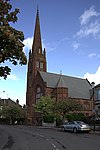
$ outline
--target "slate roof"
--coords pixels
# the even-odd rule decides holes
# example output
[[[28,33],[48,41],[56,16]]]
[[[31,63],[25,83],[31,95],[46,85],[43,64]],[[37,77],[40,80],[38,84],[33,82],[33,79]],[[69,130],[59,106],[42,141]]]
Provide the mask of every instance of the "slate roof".
[[[100,87],[100,84],[99,84],[94,87],[96,88]]]
[[[58,87],[65,87],[66,89],[66,84],[65,83],[62,75],[60,75],[56,86],[56,87],[60,88]]]
[[[23,107],[21,105],[14,101],[9,98],[7,99],[0,99],[0,105],[10,106],[14,106]]]
[[[86,99],[90,99],[90,92],[91,86],[87,80],[85,79],[74,77],[68,76],[57,74],[47,72],[43,72],[39,71],[40,74],[44,82],[46,82],[47,86],[48,87],[52,88],[56,88],[59,82],[59,86],[61,84],[62,86],[62,84],[68,88],[68,96],[72,98],[79,98]],[[60,79],[61,78],[63,79]],[[61,80],[63,81],[60,81]]]

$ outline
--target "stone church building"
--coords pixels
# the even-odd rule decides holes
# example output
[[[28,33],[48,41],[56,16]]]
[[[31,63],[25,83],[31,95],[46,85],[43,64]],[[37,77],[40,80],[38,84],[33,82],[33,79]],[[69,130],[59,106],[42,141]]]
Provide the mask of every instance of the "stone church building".
[[[83,106],[83,110],[82,112],[87,116],[91,114],[92,106],[90,93],[91,87],[91,85],[87,79],[85,79],[69,76],[47,72],[47,67],[46,52],[45,47],[43,50],[42,47],[41,33],[40,26],[39,16],[39,12],[37,9],[36,18],[34,34],[34,38],[33,41],[32,50],[30,50],[29,55],[28,67],[27,76],[27,83],[26,100],[26,104],[28,108],[29,112],[28,117],[31,123],[35,123],[37,116],[37,115],[34,111],[34,104],[38,102],[41,96],[49,95],[57,100],[57,101],[62,100],[66,100],[69,98],[74,100],[78,103],[82,104]]]

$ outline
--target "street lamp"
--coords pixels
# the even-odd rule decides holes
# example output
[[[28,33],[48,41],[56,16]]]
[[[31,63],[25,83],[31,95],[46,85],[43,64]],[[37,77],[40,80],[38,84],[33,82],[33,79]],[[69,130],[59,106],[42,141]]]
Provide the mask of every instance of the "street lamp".
[[[91,83],[92,87],[92,111],[96,110],[95,109],[95,83],[93,82]]]
[[[93,82],[91,83],[92,87],[92,108],[93,120],[94,127],[93,129],[95,132],[95,121],[96,117],[95,114],[96,116],[95,111],[95,83]]]

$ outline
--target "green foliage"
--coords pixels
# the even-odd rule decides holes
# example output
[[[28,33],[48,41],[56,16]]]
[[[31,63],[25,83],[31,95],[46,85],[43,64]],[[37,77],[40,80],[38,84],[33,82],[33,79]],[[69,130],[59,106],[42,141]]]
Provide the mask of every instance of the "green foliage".
[[[62,119],[60,115],[57,115],[56,118],[56,126],[60,126],[62,123]]]
[[[44,96],[46,97],[42,96],[39,101],[35,106],[35,110],[39,112],[41,112],[45,115],[48,114],[52,114],[52,107],[54,103],[54,99],[53,99],[49,96]]]
[[[20,109],[18,106],[3,106],[2,109],[1,115],[2,115],[4,119],[5,117],[5,119],[10,121],[11,123],[15,121],[16,119],[17,121],[22,119],[23,121],[25,119],[26,115],[25,111],[24,110],[23,111],[21,107]]]
[[[43,121],[47,123],[54,123],[54,121],[55,115],[49,115],[51,114],[47,115],[44,115],[43,117]]]
[[[2,65],[0,68],[0,75],[2,78],[3,76],[5,80],[7,77],[7,75],[10,75],[11,69],[7,66],[3,67]]]
[[[63,114],[61,115],[65,116],[65,114],[71,112],[69,111],[73,112],[71,111],[77,111],[82,110],[82,106],[81,105],[76,103],[75,100],[67,99],[69,100],[65,100],[56,102],[55,103],[53,110],[56,114]]]
[[[79,120],[84,121],[85,119],[85,118],[84,114],[78,113],[79,114],[74,113],[72,114],[68,114],[64,117],[67,118],[68,121],[76,121],[74,120],[78,121]]]
[[[1,63],[5,63],[5,61],[9,61],[14,65],[18,65],[18,61],[20,65],[24,65],[28,62],[27,61],[24,51],[23,53],[23,46],[24,46],[22,42],[24,39],[24,35],[22,31],[19,31],[12,27],[11,24],[17,22],[18,18],[17,17],[18,12],[19,14],[19,9],[16,8],[13,12],[11,11],[12,7],[12,5],[8,2],[11,0],[0,0],[0,66],[1,64]],[[0,69],[0,76],[5,78],[6,79],[8,74],[10,74],[11,70],[9,67],[5,66],[1,66]]]
[[[82,110],[82,106],[81,105],[76,103],[75,100],[69,99],[67,100],[55,101],[55,99],[53,99],[49,96],[47,96],[43,97],[45,96],[41,97],[39,101],[35,106],[35,110],[39,112],[42,112],[44,116],[51,115],[52,115],[52,114],[56,116],[57,119],[58,117],[58,125],[61,121],[61,118],[63,122],[64,119],[66,114],[69,114],[69,112],[78,111]]]

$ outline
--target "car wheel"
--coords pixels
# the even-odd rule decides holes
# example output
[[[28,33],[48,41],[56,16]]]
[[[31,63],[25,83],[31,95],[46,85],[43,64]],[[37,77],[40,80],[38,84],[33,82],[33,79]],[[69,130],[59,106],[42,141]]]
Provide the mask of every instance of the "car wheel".
[[[62,129],[65,133],[65,127],[64,127]]]
[[[77,133],[77,128],[75,128],[77,127],[73,128],[73,132],[76,133]]]

